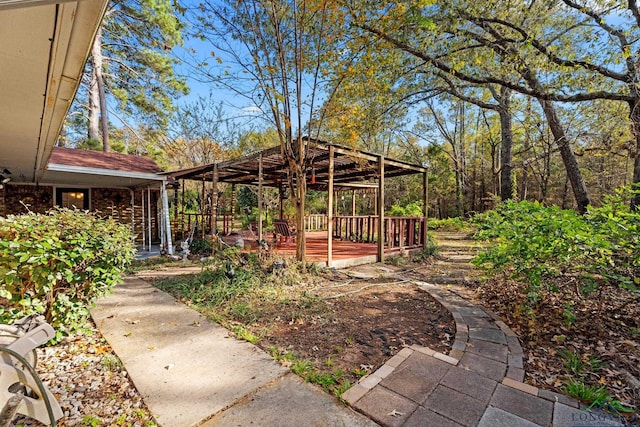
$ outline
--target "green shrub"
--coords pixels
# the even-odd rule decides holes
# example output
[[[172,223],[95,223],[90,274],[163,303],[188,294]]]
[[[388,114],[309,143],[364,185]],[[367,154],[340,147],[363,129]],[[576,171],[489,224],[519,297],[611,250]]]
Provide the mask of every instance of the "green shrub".
[[[469,224],[462,219],[457,217],[453,218],[437,219],[429,219],[428,226],[430,230],[447,231],[469,231],[470,229]]]
[[[195,239],[190,243],[189,248],[190,251],[195,254],[205,255],[209,255],[212,253],[213,245],[211,239]]]
[[[473,262],[484,267],[493,275],[510,270],[514,279],[529,284],[529,290],[534,300],[541,287],[545,286],[546,279],[564,275],[573,275],[579,278],[583,292],[589,293],[601,283],[618,286],[635,291],[640,283],[640,212],[630,210],[627,204],[628,188],[606,200],[602,207],[589,209],[587,215],[581,216],[571,210],[563,210],[554,206],[548,207],[536,202],[506,202],[494,211],[483,214],[478,222],[479,228],[478,237],[492,240],[496,243],[477,257]]]
[[[82,328],[88,315],[87,305],[108,292],[114,284],[121,280],[122,273],[135,254],[133,239],[128,226],[120,224],[111,219],[103,220],[90,213],[75,210],[61,209],[45,214],[30,214],[0,218],[0,275],[3,279],[0,285],[0,322],[10,323],[24,316],[36,313],[44,315],[47,321],[56,331],[56,339]]]
[[[423,210],[421,202],[412,202],[404,206],[394,204],[388,211],[386,214],[388,216],[411,217],[420,217],[424,216]]]

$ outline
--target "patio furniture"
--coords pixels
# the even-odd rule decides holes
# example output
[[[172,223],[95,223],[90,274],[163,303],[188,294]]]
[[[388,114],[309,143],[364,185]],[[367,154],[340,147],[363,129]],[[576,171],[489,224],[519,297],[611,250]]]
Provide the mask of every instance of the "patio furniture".
[[[276,244],[281,243],[296,242],[296,230],[292,227],[290,227],[288,220],[282,219],[278,219],[273,221],[274,231],[274,239]]]

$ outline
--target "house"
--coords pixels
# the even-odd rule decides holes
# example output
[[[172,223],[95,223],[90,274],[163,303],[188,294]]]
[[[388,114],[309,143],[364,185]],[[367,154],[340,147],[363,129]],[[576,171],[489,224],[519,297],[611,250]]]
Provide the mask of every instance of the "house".
[[[172,250],[167,209],[159,209],[158,205],[166,207],[165,178],[156,174],[160,169],[146,159],[121,155],[90,152],[72,152],[54,147],[70,105],[80,84],[85,64],[90,53],[94,38],[107,8],[108,0],[3,0],[0,4],[0,187],[0,214],[21,213],[31,210],[38,212],[55,205],[80,207],[110,215],[131,224],[139,240],[148,245],[159,238],[171,254]]]
[[[165,177],[159,174],[163,170],[150,158],[142,156],[54,147],[47,165],[40,180],[36,183],[28,182],[22,178],[18,177],[0,185],[0,215],[19,214],[30,212],[43,213],[54,207],[76,208],[90,211],[106,217],[111,217],[124,224],[129,224],[136,238],[136,242],[146,247],[151,243],[164,242],[164,229],[157,224],[162,224],[162,189],[166,181]]]

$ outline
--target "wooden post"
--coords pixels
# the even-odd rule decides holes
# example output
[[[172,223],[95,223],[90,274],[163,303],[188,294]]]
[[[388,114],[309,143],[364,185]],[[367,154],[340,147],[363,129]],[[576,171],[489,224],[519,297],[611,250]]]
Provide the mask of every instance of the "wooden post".
[[[328,187],[327,192],[328,196],[327,205],[327,212],[328,216],[327,221],[327,236],[328,240],[327,245],[327,267],[332,267],[332,249],[333,227],[333,222],[334,176],[334,147],[329,145],[329,154],[328,177]]]
[[[218,165],[216,162],[213,167],[212,176],[212,197],[211,216],[210,220],[213,224],[210,227],[212,231],[212,234],[218,234],[217,224],[218,218]]]
[[[377,261],[383,264],[384,260],[384,196],[384,156],[380,155],[378,161],[378,183],[377,206],[378,210],[377,239]]]
[[[424,171],[423,176],[423,203],[424,225],[423,234],[422,239],[423,237],[423,248],[426,249],[428,241],[428,173]]]
[[[258,232],[258,239],[259,241],[263,240],[262,213],[262,206],[263,202],[262,198],[263,172],[263,161],[262,154],[259,155],[258,186],[258,216],[257,220]]]
[[[205,215],[206,205],[205,182],[205,175],[207,175],[203,172],[202,178],[201,199],[200,207],[201,215],[201,219],[200,223],[201,227],[201,239],[204,240],[205,236]]]
[[[230,208],[231,214],[231,221],[230,230],[233,230],[234,223],[235,217],[235,212],[237,200],[236,189],[236,184],[232,184],[231,189],[231,204]]]
[[[183,179],[182,183],[181,200],[181,229],[182,241],[186,240],[185,235],[185,218],[184,220],[185,214],[185,183]],[[190,230],[190,216],[189,219],[189,225],[187,228],[187,232],[191,231]]]

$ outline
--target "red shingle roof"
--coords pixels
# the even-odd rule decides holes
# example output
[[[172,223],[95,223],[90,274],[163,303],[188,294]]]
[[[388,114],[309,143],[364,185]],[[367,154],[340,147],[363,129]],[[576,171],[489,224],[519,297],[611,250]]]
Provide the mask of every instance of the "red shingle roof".
[[[51,164],[78,167],[93,168],[107,170],[143,173],[157,173],[163,171],[152,159],[142,156],[108,152],[63,148],[59,147],[54,147],[49,162]]]

